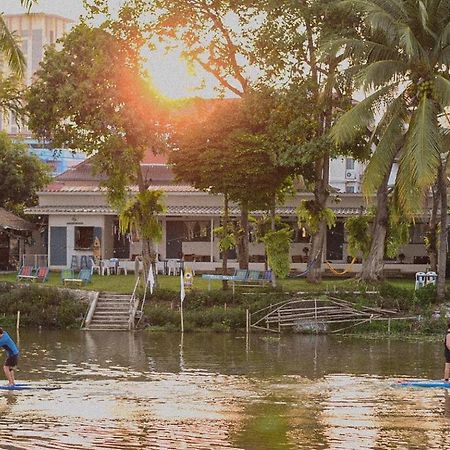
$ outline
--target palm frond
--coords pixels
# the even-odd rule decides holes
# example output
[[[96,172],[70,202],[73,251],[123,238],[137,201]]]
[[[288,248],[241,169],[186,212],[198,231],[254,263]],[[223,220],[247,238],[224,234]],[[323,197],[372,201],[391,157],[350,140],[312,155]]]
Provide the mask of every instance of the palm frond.
[[[410,176],[420,190],[431,185],[434,181],[436,175],[436,171],[440,163],[441,143],[441,138],[434,101],[423,95],[420,100],[419,105],[413,116],[407,133],[407,137],[405,146],[404,159],[410,171]]]
[[[360,102],[350,110],[343,114],[332,128],[330,132],[330,136],[337,145],[342,145],[351,142],[370,126],[373,125],[375,114],[380,109],[380,104],[390,96],[398,87],[398,83],[394,83],[380,89]]]
[[[403,96],[398,96],[384,115],[377,128],[373,134],[381,137],[365,171],[363,182],[363,190],[366,196],[377,190],[381,184],[388,170],[390,170],[392,162],[396,156],[404,141],[404,134],[407,112],[407,108]]]
[[[410,59],[422,61],[427,61],[428,52],[424,50],[424,49],[412,30],[410,26],[406,24],[400,24],[398,28],[399,28],[399,40],[401,45],[406,53]]]
[[[442,108],[450,107],[450,80],[447,79],[440,75],[437,75],[434,81],[434,89],[436,98]]]
[[[395,60],[380,60],[365,66],[355,77],[355,85],[361,87],[366,91],[377,89],[393,81],[398,81],[409,68],[407,64],[401,61]]]
[[[0,14],[0,54],[5,55],[8,65],[12,72],[16,75],[21,78],[23,77],[26,65],[25,59],[19,47],[16,33],[11,33],[8,29],[5,22],[2,14]]]
[[[384,11],[384,13],[390,16],[393,21],[398,21],[398,22],[407,20],[408,16],[407,12],[404,7],[402,1],[396,0],[345,0],[338,3],[343,6],[346,4],[351,7],[367,13],[371,13],[375,11]]]
[[[423,2],[424,1],[420,0],[418,2],[419,12],[419,16],[423,30],[436,39],[436,35],[433,30],[430,29],[429,24],[429,16],[427,8]]]
[[[440,62],[446,64],[441,60],[443,51],[450,46],[450,18],[449,16],[448,21],[442,31],[437,38],[435,46],[433,50],[433,58]]]
[[[29,10],[30,10],[32,6],[37,0],[19,0],[21,1],[21,5]]]
[[[364,40],[352,38],[341,38],[325,42],[323,46],[324,50],[334,54],[343,48],[344,52],[344,57],[348,57],[352,56],[358,59],[369,58],[372,60],[401,60],[401,55],[390,46],[377,42],[369,40]]]

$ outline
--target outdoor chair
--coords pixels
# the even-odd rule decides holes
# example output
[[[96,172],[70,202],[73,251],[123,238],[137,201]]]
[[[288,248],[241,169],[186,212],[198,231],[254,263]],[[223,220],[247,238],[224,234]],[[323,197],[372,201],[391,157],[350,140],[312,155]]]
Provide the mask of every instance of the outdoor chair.
[[[73,269],[63,269],[61,272],[61,279],[63,284],[66,284],[66,280],[70,280],[75,278],[75,275]]]
[[[85,284],[90,283],[91,281],[92,274],[90,269],[81,269],[78,277],[84,285]]]
[[[34,273],[34,268],[31,266],[22,266],[19,270],[19,271],[17,275],[17,280],[20,281],[26,280],[30,280],[35,277],[34,276],[33,271]]]
[[[44,283],[45,282],[48,280],[49,270],[49,269],[50,268],[42,266],[44,267],[39,267],[36,273],[35,278],[36,281]]]

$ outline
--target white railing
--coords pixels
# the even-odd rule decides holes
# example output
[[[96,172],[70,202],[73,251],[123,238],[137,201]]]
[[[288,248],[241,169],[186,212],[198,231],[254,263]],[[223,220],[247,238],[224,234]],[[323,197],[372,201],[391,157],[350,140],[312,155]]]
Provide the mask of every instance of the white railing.
[[[129,330],[133,329],[134,327],[134,322],[139,300],[136,295],[136,293],[140,280],[140,276],[138,276],[136,280],[136,281],[133,292],[130,299],[129,312],[129,321],[128,326]]]

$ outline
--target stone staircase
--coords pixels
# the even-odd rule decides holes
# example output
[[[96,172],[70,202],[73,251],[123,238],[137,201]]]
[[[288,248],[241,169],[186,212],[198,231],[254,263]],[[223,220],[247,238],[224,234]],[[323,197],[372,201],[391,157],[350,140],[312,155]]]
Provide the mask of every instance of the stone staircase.
[[[117,294],[106,292],[100,292],[97,301],[92,318],[84,327],[85,330],[114,330],[121,331],[129,329],[130,299],[130,295]]]

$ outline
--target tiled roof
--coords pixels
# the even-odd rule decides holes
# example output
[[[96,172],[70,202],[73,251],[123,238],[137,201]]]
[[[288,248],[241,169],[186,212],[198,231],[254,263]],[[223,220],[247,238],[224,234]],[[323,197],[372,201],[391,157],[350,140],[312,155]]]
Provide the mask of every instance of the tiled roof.
[[[9,229],[20,231],[31,231],[36,227],[32,223],[0,207],[0,228]]]
[[[40,192],[53,192],[76,193],[106,193],[108,189],[94,185],[68,185],[60,183],[53,182],[45,189]],[[165,192],[195,192],[199,190],[189,185],[153,185],[148,189],[155,190],[161,190]],[[133,192],[137,192],[139,187],[135,186],[130,186],[129,189]]]
[[[113,215],[117,214],[115,210],[107,206],[35,206],[26,210],[27,214],[90,214]],[[219,206],[191,206],[168,206],[166,211],[165,216],[219,216],[223,214],[223,208]],[[360,213],[360,208],[336,208],[334,211],[338,217],[355,215]],[[282,216],[295,216],[295,207],[278,207],[275,212]],[[230,207],[230,216],[238,216],[240,213],[239,207]],[[252,214],[257,215],[267,214],[267,212],[261,211],[253,211]]]

